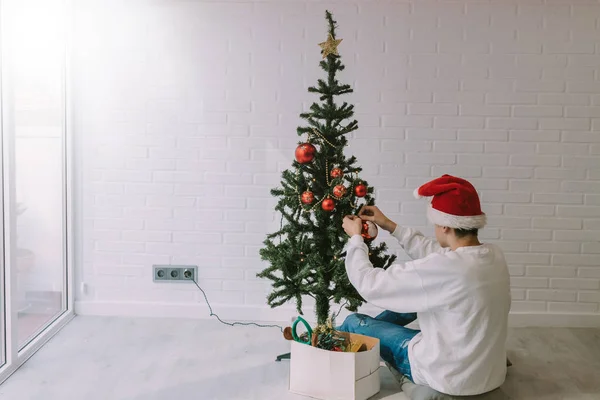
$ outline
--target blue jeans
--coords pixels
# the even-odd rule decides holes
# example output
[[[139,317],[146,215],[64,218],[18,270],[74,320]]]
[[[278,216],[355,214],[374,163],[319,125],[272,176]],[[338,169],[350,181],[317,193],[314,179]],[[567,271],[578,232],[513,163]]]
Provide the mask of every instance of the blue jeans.
[[[412,313],[402,314],[389,311],[385,311],[374,318],[361,314],[353,314],[349,315],[341,326],[337,328],[340,331],[355,333],[380,339],[380,355],[382,359],[388,363],[399,372],[413,381],[408,355],[408,345],[410,340],[421,331],[404,327],[408,324],[414,321],[417,317],[416,313]]]

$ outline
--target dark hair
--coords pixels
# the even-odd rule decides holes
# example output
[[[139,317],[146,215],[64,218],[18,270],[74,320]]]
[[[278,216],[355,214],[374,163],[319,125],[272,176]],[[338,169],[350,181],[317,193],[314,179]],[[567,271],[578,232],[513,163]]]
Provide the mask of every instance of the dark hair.
[[[463,238],[467,236],[473,236],[477,237],[478,233],[478,229],[454,229],[455,236],[458,238]]]

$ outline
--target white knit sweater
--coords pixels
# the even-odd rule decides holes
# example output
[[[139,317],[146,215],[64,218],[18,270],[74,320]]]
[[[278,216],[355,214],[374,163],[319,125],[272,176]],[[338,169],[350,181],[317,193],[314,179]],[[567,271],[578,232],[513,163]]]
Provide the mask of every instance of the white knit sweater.
[[[347,245],[346,269],[350,281],[367,302],[387,310],[398,312],[417,312],[421,332],[410,341],[408,354],[414,383],[427,385],[440,392],[452,395],[474,395],[493,390],[504,382],[506,374],[506,353],[507,321],[511,303],[509,272],[502,252],[497,246],[489,244],[459,248],[454,251],[442,248],[436,241],[425,237],[416,230],[399,227],[392,233],[413,261],[397,263],[385,270],[373,267],[368,258],[368,250],[360,235],[353,236]]]

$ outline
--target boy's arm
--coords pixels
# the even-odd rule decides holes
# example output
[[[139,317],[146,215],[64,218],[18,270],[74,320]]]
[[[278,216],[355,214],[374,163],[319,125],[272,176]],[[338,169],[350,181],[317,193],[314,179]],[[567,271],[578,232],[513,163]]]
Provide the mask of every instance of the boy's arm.
[[[420,232],[414,229],[405,227],[400,227],[398,224],[390,235],[396,238],[405,251],[413,260],[423,258],[432,253],[446,253],[449,249],[442,248],[436,240],[426,237]]]
[[[397,312],[423,312],[431,307],[431,300],[428,296],[419,272],[413,262],[392,264],[388,269],[374,268],[368,257],[368,249],[360,235],[354,235],[349,241],[346,251],[345,265],[349,280],[363,298],[368,302],[382,308]]]
[[[358,214],[360,218],[376,223],[379,227],[391,233],[396,238],[407,253],[413,260],[423,258],[432,253],[444,253],[448,250],[442,248],[436,240],[430,239],[425,237],[419,232],[413,229],[400,227],[394,222],[383,214],[379,208],[375,206],[363,206]]]

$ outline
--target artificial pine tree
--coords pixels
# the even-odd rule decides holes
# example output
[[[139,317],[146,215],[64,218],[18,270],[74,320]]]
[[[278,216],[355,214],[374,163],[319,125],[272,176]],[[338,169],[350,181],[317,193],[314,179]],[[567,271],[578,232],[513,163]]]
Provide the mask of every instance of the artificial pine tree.
[[[349,281],[345,269],[343,250],[348,238],[342,227],[343,218],[347,215],[356,215],[363,204],[374,205],[373,188],[357,175],[363,170],[357,165],[355,156],[345,158],[344,153],[348,134],[358,129],[357,120],[350,120],[354,114],[354,106],[343,102],[340,106],[334,102],[335,97],[353,92],[349,85],[340,83],[336,77],[337,72],[345,70],[337,49],[342,39],[336,39],[336,23],[327,10],[328,38],[321,44],[323,60],[319,64],[326,74],[326,79],[319,79],[316,87],[310,87],[308,91],[319,95],[321,103],[313,103],[308,112],[299,115],[308,125],[296,128],[298,135],[305,138],[296,149],[296,158],[291,168],[282,172],[281,187],[271,190],[271,194],[279,199],[275,208],[282,216],[280,230],[268,235],[259,255],[271,264],[256,276],[272,280],[273,291],[267,298],[270,307],[276,307],[295,300],[298,312],[302,315],[302,296],[315,298],[317,323],[323,326],[330,315],[331,302],[339,304],[344,302],[348,310],[355,311],[364,301]],[[370,259],[375,267],[386,268],[396,259],[395,255],[385,255],[386,244],[373,245],[366,230],[363,235],[369,248]]]

